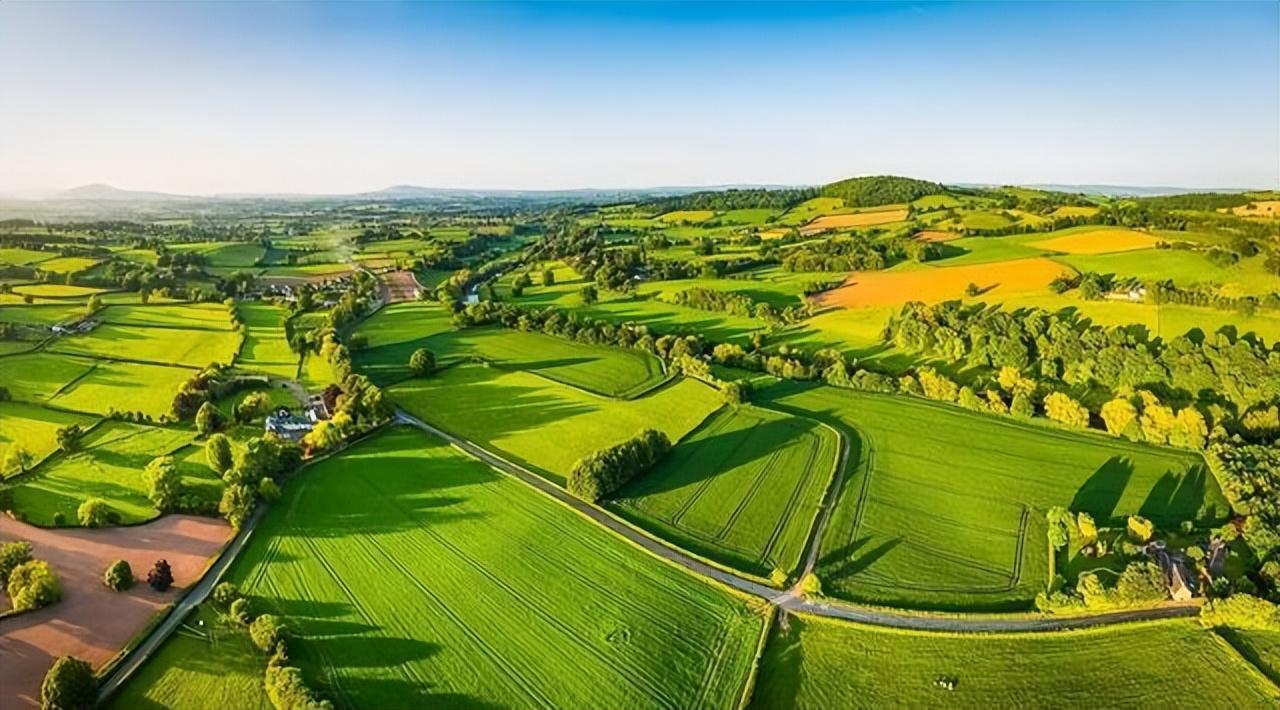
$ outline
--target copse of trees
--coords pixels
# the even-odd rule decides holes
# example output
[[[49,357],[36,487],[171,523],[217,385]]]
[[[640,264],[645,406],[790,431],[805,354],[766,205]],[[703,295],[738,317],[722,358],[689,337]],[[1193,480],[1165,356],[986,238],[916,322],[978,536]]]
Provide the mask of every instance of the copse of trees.
[[[13,609],[19,611],[39,609],[60,600],[62,596],[62,590],[59,581],[48,563],[42,560],[29,560],[14,567],[9,574],[6,585],[6,591]]]
[[[671,450],[671,442],[665,433],[652,429],[645,429],[634,437],[620,444],[593,453],[575,463],[569,477],[567,487],[572,494],[589,501],[598,501],[611,494],[639,474],[649,469]]]
[[[917,179],[895,176],[869,176],[852,178],[828,184],[821,188],[820,195],[842,199],[847,207],[865,207],[910,202],[929,195],[946,193],[946,188],[941,184]]]

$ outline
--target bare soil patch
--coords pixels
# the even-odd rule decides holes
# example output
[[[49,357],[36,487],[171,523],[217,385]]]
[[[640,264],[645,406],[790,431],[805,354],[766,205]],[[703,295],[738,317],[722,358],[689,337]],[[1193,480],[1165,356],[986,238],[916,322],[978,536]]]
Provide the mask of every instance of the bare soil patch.
[[[56,656],[71,655],[84,659],[98,669],[142,631],[157,612],[180,597],[182,589],[195,582],[231,535],[230,527],[222,520],[182,515],[170,515],[144,525],[93,530],[76,528],[48,529],[34,527],[0,515],[0,541],[27,540],[33,545],[33,558],[47,560],[57,574],[63,588],[63,600],[48,607],[0,620],[0,708],[39,707],[39,686]],[[102,575],[108,564],[118,559],[128,560],[139,583],[126,592],[115,592],[102,585]],[[145,582],[146,573],[159,558],[169,561],[176,583],[167,593],[154,592]],[[8,609],[8,598],[0,597]]]
[[[413,272],[396,270],[383,273],[378,276],[383,293],[384,302],[391,303],[417,300],[418,292],[422,289]]]

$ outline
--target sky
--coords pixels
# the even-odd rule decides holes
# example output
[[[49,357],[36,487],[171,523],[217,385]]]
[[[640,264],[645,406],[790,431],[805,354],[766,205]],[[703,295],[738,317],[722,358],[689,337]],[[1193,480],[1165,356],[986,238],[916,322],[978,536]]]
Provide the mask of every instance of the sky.
[[[1280,1],[1244,3],[1049,3],[527,4],[67,3],[0,2],[0,191],[67,188],[89,183],[191,194],[263,192],[347,193],[405,184],[439,187],[550,189],[742,184],[815,184],[857,175],[900,174],[942,181],[1011,184],[1052,183],[1210,187],[1280,187]]]

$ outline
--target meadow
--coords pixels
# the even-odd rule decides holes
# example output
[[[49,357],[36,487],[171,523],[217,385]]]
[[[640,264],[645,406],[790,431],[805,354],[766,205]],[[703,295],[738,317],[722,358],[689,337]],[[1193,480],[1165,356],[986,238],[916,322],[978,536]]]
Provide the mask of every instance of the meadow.
[[[785,624],[774,624],[750,707],[757,710],[780,708],[875,708],[892,707],[961,709],[1003,707],[1076,708],[1081,707],[1132,708],[1273,707],[1280,699],[1280,692],[1220,639],[1191,620],[1159,621],[1057,633],[981,634],[920,633],[879,628],[807,616],[790,616]]]
[[[72,425],[87,427],[93,423],[94,418],[76,413],[52,409],[26,403],[9,401],[0,403],[0,452],[7,452],[12,445],[20,445],[38,461],[57,449],[57,429]]]
[[[5,305],[0,308],[0,323],[10,323],[19,325],[46,326],[77,320],[87,314],[84,304],[78,303],[54,302],[28,305]]]
[[[449,313],[437,304],[421,302],[392,304],[362,323],[356,332],[368,338],[368,345],[355,354],[358,367],[378,383],[392,382],[411,375],[407,363],[415,350],[424,347],[432,351],[440,364],[479,359],[510,368],[532,371],[548,378],[610,397],[631,397],[656,386],[666,378],[661,362],[655,357],[640,351],[581,343],[533,332],[526,332],[494,326],[458,330],[451,325]]]
[[[833,230],[872,226],[904,221],[907,217],[907,209],[892,207],[888,208],[878,208],[843,214],[837,214],[821,216],[804,226],[802,233],[814,233]]]
[[[49,404],[56,407],[106,415],[112,409],[131,412],[138,411],[157,417],[167,412],[178,387],[192,375],[193,369],[132,362],[100,360],[50,352],[35,352],[7,356],[0,361],[0,386],[6,387],[15,400]]]
[[[476,442],[518,462],[561,485],[576,462],[584,456],[633,437],[646,427],[665,431],[675,443],[721,404],[720,395],[712,388],[695,380],[681,379],[633,400],[609,399],[527,372],[480,365],[457,365],[422,379],[407,380],[388,388],[388,396],[411,413],[451,433]]]
[[[1069,254],[1095,254],[1152,249],[1160,240],[1144,232],[1118,228],[1098,228],[1094,227],[1063,230],[1051,233],[1047,239],[1031,242],[1032,246],[1048,251],[1061,252]]]
[[[93,287],[47,283],[34,283],[15,286],[13,290],[17,294],[28,295],[38,298],[61,299],[73,299],[83,298],[96,293],[104,293],[103,289]]]
[[[290,379],[296,375],[300,355],[293,352],[286,337],[284,322],[290,316],[287,308],[263,302],[239,303],[237,310],[245,328],[244,342],[235,360],[236,366],[244,370]]]
[[[811,420],[747,406],[719,410],[687,437],[658,465],[616,493],[610,505],[624,517],[700,555],[759,576],[768,576],[775,568],[789,574],[798,569],[813,519],[835,468],[840,446],[836,433]]]
[[[921,399],[784,383],[767,390],[765,403],[781,410],[814,417],[843,429],[850,440],[849,470],[824,536],[817,572],[827,595],[899,606],[965,610],[1004,610],[1026,608],[1046,583],[1048,571],[1044,511],[1056,505],[1092,514],[1100,526],[1121,525],[1128,514],[1141,514],[1167,530],[1186,520],[1213,525],[1229,517],[1230,507],[1198,454],[1130,443],[1100,435],[1080,434],[990,415],[982,415]]]
[[[201,369],[215,362],[230,364],[234,359],[242,338],[238,332],[223,330],[193,329],[173,327],[137,326],[103,323],[87,333],[62,337],[48,346],[49,351],[85,356],[152,363],[169,364]]]
[[[104,323],[127,326],[162,327],[190,329],[232,330],[229,310],[223,303],[183,303],[182,304],[140,305],[112,305],[104,309],[98,316]]]
[[[1071,268],[1046,258],[1028,258],[1018,260],[960,266],[920,267],[909,270],[854,272],[842,287],[824,293],[820,298],[821,304],[848,307],[884,306],[902,303],[907,293],[911,299],[931,303],[964,297],[970,284],[977,286],[983,298],[1046,290],[1049,283],[1058,277],[1074,273]]]
[[[314,466],[288,484],[284,496],[257,531],[229,574],[263,611],[283,615],[293,631],[290,660],[302,667],[312,685],[341,707],[627,707],[733,708],[739,699],[764,617],[757,603],[738,598],[642,552],[534,490],[417,431],[402,428],[386,431]]]

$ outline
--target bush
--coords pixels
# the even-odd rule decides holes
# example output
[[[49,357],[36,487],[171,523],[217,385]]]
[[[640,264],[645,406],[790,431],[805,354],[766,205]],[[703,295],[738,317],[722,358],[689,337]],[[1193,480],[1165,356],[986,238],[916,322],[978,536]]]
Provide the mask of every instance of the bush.
[[[118,517],[103,500],[96,498],[90,498],[81,504],[77,511],[77,518],[81,526],[95,528],[112,524]]]
[[[122,591],[131,588],[135,582],[131,567],[127,561],[123,560],[117,560],[110,565],[105,571],[103,580],[105,585],[109,588],[116,591]]]
[[[241,597],[231,602],[228,611],[228,616],[235,622],[244,625],[248,625],[252,620],[252,613],[249,599]]]
[[[577,462],[570,474],[567,488],[573,494],[588,501],[597,501],[615,491],[638,474],[652,466],[670,451],[671,442],[665,433],[652,429],[647,429],[628,441],[596,452]]]
[[[217,585],[212,592],[212,598],[215,604],[220,608],[225,610],[229,609],[234,602],[241,598],[238,588],[234,583],[228,582],[224,582]]]
[[[61,527],[66,525],[66,515],[61,511],[56,511],[52,517],[52,525],[56,527]]]
[[[47,562],[40,560],[32,560],[18,565],[10,574],[6,588],[13,610],[31,610],[44,607],[61,599],[62,591],[57,579]]]
[[[206,459],[212,470],[220,476],[224,475],[231,467],[233,463],[233,454],[229,439],[223,434],[215,434],[208,439],[205,446]]]
[[[156,509],[163,513],[172,511],[176,508],[183,493],[182,477],[172,456],[161,456],[150,461],[144,469],[142,475],[149,499]]]
[[[195,425],[198,432],[201,436],[206,436],[215,432],[222,425],[222,415],[211,402],[206,401],[200,407],[195,418]]]
[[[284,639],[285,628],[276,616],[269,614],[263,614],[252,621],[249,627],[249,633],[255,645],[264,652],[269,653],[273,652],[277,644]]]
[[[41,710],[91,710],[97,703],[98,684],[91,666],[83,660],[70,656],[62,656],[56,659],[44,677],[41,688]]]
[[[281,494],[281,490],[275,481],[267,476],[259,480],[258,491],[258,496],[263,500],[267,502],[274,502],[280,499]]]
[[[173,584],[173,577],[169,563],[166,560],[162,559],[156,562],[148,574],[147,581],[150,586],[157,591],[167,591]]]
[[[1127,521],[1127,531],[1130,537],[1139,542],[1145,543],[1151,539],[1154,534],[1155,530],[1154,524],[1149,520],[1143,517],[1136,515],[1130,515]]]
[[[268,665],[264,679],[264,688],[269,699],[277,710],[326,710],[333,707],[330,702],[321,700],[307,685],[300,670],[293,666]]]
[[[11,572],[20,565],[31,560],[32,547],[28,541],[14,541],[0,544],[0,585],[7,585]]]
[[[413,352],[409,360],[409,366],[414,375],[419,377],[427,375],[434,371],[436,367],[436,360],[435,356],[431,351],[424,348],[419,348]]]

